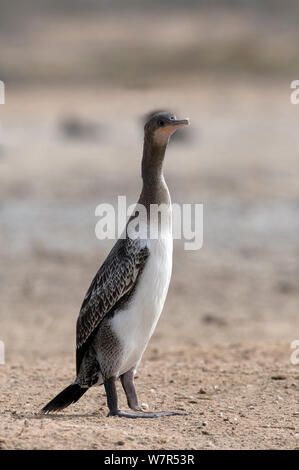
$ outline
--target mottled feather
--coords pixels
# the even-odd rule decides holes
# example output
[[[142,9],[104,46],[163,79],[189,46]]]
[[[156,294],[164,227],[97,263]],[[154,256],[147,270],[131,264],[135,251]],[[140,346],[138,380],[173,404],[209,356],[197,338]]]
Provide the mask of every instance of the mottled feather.
[[[113,313],[128,296],[128,295],[134,288],[138,277],[142,271],[149,253],[149,251],[145,240],[125,238],[127,239],[119,239],[94,278],[87,293],[83,302],[77,322],[77,372],[79,371],[80,365],[91,338],[96,331],[104,317]]]

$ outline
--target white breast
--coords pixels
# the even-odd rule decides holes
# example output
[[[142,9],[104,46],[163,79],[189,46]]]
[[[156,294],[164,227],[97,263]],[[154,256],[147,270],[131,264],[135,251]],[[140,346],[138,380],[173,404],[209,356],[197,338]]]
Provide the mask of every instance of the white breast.
[[[149,249],[150,253],[145,266],[139,278],[135,293],[125,309],[115,314],[111,323],[112,328],[122,345],[123,353],[123,357],[119,372],[119,375],[129,370],[133,367],[137,367],[155,328],[163,308],[167,293],[171,276],[172,264],[172,255],[173,243],[171,234],[155,240],[149,240]]]

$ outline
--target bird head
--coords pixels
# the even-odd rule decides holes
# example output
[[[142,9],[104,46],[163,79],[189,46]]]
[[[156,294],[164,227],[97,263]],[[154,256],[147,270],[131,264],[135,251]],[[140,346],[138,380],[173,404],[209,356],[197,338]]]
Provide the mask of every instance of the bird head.
[[[189,125],[189,118],[178,120],[174,114],[169,112],[160,112],[151,116],[144,126],[145,133],[145,137],[148,138],[153,139],[154,142],[159,145],[167,145],[169,139],[172,134],[179,128],[183,126]]]

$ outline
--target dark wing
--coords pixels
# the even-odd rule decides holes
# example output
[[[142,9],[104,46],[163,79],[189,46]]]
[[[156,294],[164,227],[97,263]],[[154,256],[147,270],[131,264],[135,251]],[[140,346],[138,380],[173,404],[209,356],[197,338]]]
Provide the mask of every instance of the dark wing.
[[[101,267],[94,278],[83,302],[77,322],[77,332],[76,336],[77,344],[77,374],[79,371],[80,365],[91,338],[102,320],[106,315],[118,306],[121,302],[134,288],[137,278],[142,271],[149,253],[145,240],[125,238],[127,239],[119,239]]]

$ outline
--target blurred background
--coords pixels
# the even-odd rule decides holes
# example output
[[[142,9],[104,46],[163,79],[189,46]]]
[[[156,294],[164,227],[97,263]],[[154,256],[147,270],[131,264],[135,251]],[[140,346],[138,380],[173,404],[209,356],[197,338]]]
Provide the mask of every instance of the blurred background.
[[[116,203],[118,195],[127,195],[130,203],[137,199],[141,188],[140,167],[144,115],[156,109],[172,110],[180,117],[191,117],[191,126],[171,143],[166,157],[165,174],[174,202],[204,203],[204,245],[200,251],[184,251],[182,242],[175,243],[173,276],[165,309],[150,345],[150,352],[180,346],[293,341],[298,331],[299,227],[298,107],[290,103],[290,82],[299,78],[298,18],[299,4],[295,1],[261,0],[165,1],[27,0],[26,2],[2,1],[0,19],[0,79],[6,84],[6,102],[0,109],[0,339],[5,342],[7,361],[29,356],[45,358],[60,354],[74,354],[75,323],[83,298],[91,280],[114,242],[96,240],[94,207],[103,202]]]

